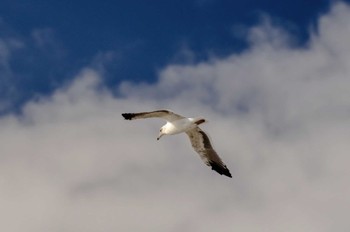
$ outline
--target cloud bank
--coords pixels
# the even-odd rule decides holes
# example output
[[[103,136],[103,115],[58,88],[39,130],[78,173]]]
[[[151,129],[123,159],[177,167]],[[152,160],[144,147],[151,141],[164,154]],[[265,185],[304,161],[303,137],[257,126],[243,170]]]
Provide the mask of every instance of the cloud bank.
[[[349,227],[350,188],[348,182],[349,175],[350,101],[350,47],[348,41],[350,34],[350,7],[338,2],[326,15],[320,17],[318,26],[305,48],[296,47],[291,44],[293,37],[279,28],[267,23],[252,28],[248,38],[251,43],[250,50],[224,58],[216,58],[194,65],[169,65],[159,73],[159,81],[154,84],[123,83],[113,92],[101,83],[103,73],[87,67],[69,84],[56,90],[52,95],[28,102],[20,115],[8,114],[0,117],[0,211],[2,231],[153,231],[323,231],[346,231]],[[143,111],[166,107],[188,116],[205,116],[210,122],[202,127],[212,136],[214,146],[233,174],[233,179],[220,176],[203,165],[184,135],[166,137],[157,143],[156,138],[161,122],[157,120],[126,122],[119,116],[123,112]],[[2,61],[5,53],[0,50]]]

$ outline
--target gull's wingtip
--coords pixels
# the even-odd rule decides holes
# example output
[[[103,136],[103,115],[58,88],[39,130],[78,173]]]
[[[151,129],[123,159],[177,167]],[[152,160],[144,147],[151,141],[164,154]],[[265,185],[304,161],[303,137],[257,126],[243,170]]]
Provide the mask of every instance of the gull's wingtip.
[[[125,120],[131,120],[133,118],[134,114],[130,113],[122,113],[121,115],[123,116]]]
[[[220,175],[224,175],[230,178],[232,178],[232,176],[229,170],[226,166],[221,166],[217,164],[214,162],[210,162],[210,166],[212,167],[212,171],[213,170],[220,174]]]

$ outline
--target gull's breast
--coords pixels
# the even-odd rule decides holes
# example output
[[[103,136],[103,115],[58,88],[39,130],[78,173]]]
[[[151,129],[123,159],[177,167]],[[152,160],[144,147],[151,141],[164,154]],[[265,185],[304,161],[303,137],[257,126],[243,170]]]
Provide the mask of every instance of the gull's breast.
[[[168,130],[168,134],[176,134],[180,133],[185,132],[188,130],[192,129],[196,126],[193,122],[193,121],[187,118],[183,119],[182,119],[171,122],[167,122],[166,126]]]

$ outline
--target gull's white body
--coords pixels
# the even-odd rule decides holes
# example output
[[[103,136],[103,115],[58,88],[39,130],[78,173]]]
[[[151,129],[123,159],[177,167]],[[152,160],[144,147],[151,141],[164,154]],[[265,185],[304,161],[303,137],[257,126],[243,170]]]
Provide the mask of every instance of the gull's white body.
[[[173,121],[167,121],[167,122],[163,127],[162,125],[162,130],[163,134],[170,135],[172,135],[182,133],[195,128],[196,126],[195,122],[196,120],[195,118],[183,118],[185,119],[181,119]],[[200,119],[196,119],[198,120]]]
[[[211,166],[213,170],[214,170],[220,174],[232,177],[230,172],[212,147],[208,136],[197,126],[207,121],[202,118],[187,118],[167,110],[156,110],[158,111],[135,113],[123,113],[122,116],[127,120],[141,119],[148,118],[152,118],[156,117],[165,119],[167,121],[166,124],[161,127],[159,135],[157,138],[158,141],[163,135],[172,135],[181,133],[185,133],[189,136],[192,146],[199,155],[206,165]]]

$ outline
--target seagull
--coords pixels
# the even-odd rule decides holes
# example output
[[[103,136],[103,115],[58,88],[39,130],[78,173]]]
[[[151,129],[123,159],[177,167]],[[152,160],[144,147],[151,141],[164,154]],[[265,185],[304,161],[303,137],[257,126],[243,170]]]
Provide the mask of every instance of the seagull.
[[[187,118],[183,116],[179,115],[168,110],[155,110],[157,111],[134,113],[121,113],[125,120],[130,120],[150,118],[161,118],[167,120],[166,124],[161,127],[159,135],[157,138],[158,141],[163,135],[172,135],[181,133],[185,132],[188,136],[190,140],[191,144],[195,151],[199,154],[201,159],[207,166],[211,166],[212,170],[214,170],[221,175],[224,175],[232,178],[230,171],[217,154],[213,148],[209,139],[206,133],[197,126],[207,121],[203,118],[198,117],[196,118]]]

